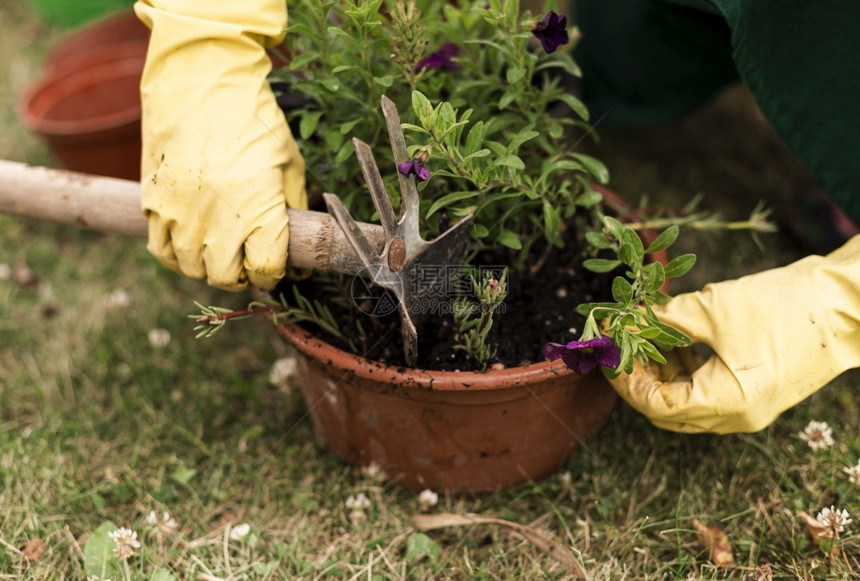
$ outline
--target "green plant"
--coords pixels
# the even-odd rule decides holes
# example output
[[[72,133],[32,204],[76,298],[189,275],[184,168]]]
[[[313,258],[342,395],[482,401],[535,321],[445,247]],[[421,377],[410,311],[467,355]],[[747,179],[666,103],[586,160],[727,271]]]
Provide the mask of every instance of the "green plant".
[[[617,257],[613,259],[592,258],[585,261],[584,267],[594,272],[607,273],[622,267],[626,269],[623,276],[616,276],[612,283],[612,302],[579,304],[577,311],[587,317],[581,340],[586,342],[601,335],[601,330],[612,337],[620,352],[617,366],[607,372],[616,377],[620,370],[631,372],[635,358],[666,363],[665,359],[658,349],[668,349],[690,345],[690,338],[674,328],[659,321],[652,308],[656,304],[663,304],[670,298],[660,290],[667,279],[682,276],[695,264],[696,258],[694,254],[682,254],[664,265],[658,261],[645,262],[648,255],[669,248],[678,237],[679,229],[676,224],[667,228],[646,248],[636,231],[609,216],[603,216],[603,230],[587,232],[586,236],[592,246],[602,250],[611,250]]]
[[[472,276],[471,281],[474,292],[478,300],[476,304],[465,297],[458,297],[453,304],[454,325],[456,330],[455,338],[456,342],[455,349],[462,349],[482,370],[486,369],[487,364],[495,355],[495,349],[486,342],[493,323],[493,315],[503,304],[504,299],[507,294],[507,270],[497,278],[492,272],[483,272],[479,278]]]
[[[571,130],[587,129],[588,114],[584,105],[563,86],[563,75],[579,75],[579,69],[569,55],[570,44],[547,54],[538,41],[539,18],[520,11],[519,0],[471,0],[455,4],[439,0],[333,2],[314,0],[300,0],[292,5],[285,50],[296,57],[277,76],[291,94],[303,96],[305,105],[287,113],[298,131],[309,173],[311,191],[337,193],[357,220],[371,221],[376,214],[359,173],[350,137],[355,136],[370,144],[395,206],[398,202],[397,171],[392,160],[379,101],[384,94],[397,104],[409,142],[409,152],[428,167],[433,177],[420,184],[422,225],[426,233],[437,234],[441,215],[457,218],[474,213],[474,247],[498,245],[520,250],[515,267],[521,266],[533,244],[564,245],[563,235],[584,208],[595,208],[602,197],[590,188],[591,179],[606,182],[609,174],[599,161],[572,150]]]

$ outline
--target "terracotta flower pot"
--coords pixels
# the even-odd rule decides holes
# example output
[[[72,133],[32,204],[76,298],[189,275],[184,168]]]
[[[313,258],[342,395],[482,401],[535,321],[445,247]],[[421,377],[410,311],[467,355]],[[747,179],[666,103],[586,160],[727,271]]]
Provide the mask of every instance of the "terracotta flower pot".
[[[355,466],[378,465],[399,484],[418,490],[425,488],[447,492],[485,492],[545,478],[557,470],[581,445],[583,440],[606,420],[618,397],[599,370],[583,375],[576,374],[559,361],[545,361],[521,367],[484,372],[435,371],[388,366],[339,350],[296,325],[276,325],[279,335],[295,348],[297,367],[296,382],[306,401],[316,432],[336,454]],[[617,206],[621,201],[612,193],[599,188]],[[644,238],[653,240],[653,232]]]
[[[46,62],[46,68],[50,69],[73,68],[79,68],[80,64],[76,61],[81,58],[96,51],[100,51],[104,54],[111,54],[111,46],[122,45],[131,42],[143,45],[144,51],[150,36],[150,30],[140,21],[132,10],[123,10],[88,24],[65,35],[51,47]]]
[[[297,379],[316,431],[335,453],[357,467],[375,463],[399,484],[418,490],[425,488],[447,492],[484,492],[544,478],[558,469],[588,434],[604,422],[618,398],[600,373],[576,375],[560,362],[543,362],[523,367],[482,373],[432,371],[389,367],[339,350],[294,325],[278,325],[278,333],[296,349]]]
[[[141,149],[141,108],[139,85],[146,54],[146,42],[132,40],[93,48],[68,58],[74,66],[63,65],[49,68],[42,79],[26,93],[21,106],[21,116],[25,125],[44,139],[52,151],[65,167],[72,170],[139,181]]]

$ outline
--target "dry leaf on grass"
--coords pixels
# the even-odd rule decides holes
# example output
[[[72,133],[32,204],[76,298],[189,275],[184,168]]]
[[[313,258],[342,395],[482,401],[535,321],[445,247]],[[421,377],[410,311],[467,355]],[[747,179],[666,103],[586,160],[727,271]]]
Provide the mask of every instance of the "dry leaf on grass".
[[[815,542],[821,539],[833,538],[833,532],[830,527],[819,521],[804,511],[800,511],[797,516],[805,523],[810,536]]]
[[[452,526],[463,526],[479,524],[487,524],[499,526],[512,531],[522,536],[537,548],[563,565],[578,579],[587,579],[587,575],[579,563],[567,548],[530,527],[507,520],[471,514],[460,514],[443,513],[439,514],[422,514],[414,516],[414,523],[417,529],[423,531]]]
[[[25,561],[38,561],[42,556],[47,548],[45,543],[40,539],[36,538],[29,541],[23,546],[19,548]]]
[[[834,532],[832,528],[821,522],[804,511],[799,511],[798,516],[807,527],[807,529],[813,543],[819,544],[822,541],[829,541],[834,539]],[[837,557],[841,555],[840,547],[834,542],[829,545],[828,551],[832,557]]]
[[[721,568],[728,568],[734,566],[735,562],[731,546],[725,533],[719,528],[703,524],[703,523],[696,519],[692,519],[692,524],[697,534],[697,539],[701,546],[708,550],[710,560],[716,565]]]

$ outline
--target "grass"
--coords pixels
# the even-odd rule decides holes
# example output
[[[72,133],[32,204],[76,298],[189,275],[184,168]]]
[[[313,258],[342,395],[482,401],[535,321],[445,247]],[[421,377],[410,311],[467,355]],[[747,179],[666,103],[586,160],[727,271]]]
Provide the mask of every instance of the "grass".
[[[136,529],[143,545],[126,565],[104,573],[136,579],[569,579],[569,571],[517,535],[486,525],[416,532],[412,519],[419,510],[417,495],[345,466],[315,439],[300,397],[287,387],[270,384],[268,371],[289,352],[265,322],[244,322],[205,341],[192,339],[193,301],[238,307],[249,297],[223,293],[165,271],[135,241],[10,217],[0,217],[0,262],[17,272],[0,281],[0,579],[84,579],[113,525]],[[812,541],[797,513],[835,505],[860,514],[858,490],[841,470],[860,459],[860,375],[846,374],[757,434],[724,436],[682,436],[658,430],[624,405],[557,477],[489,495],[442,498],[432,512],[475,513],[528,524],[565,545],[594,579],[764,579],[768,567],[774,579],[848,579],[860,577],[860,540],[849,526],[834,553]],[[615,186],[628,194],[677,203],[700,191],[729,217],[742,218],[760,196],[776,207],[811,186],[808,178],[772,137],[742,88],[733,88],[690,120],[658,130],[606,131],[601,152],[615,172]],[[3,158],[50,164],[46,151],[17,123],[13,101],[38,72],[41,55],[58,33],[39,25],[25,7],[0,6],[0,79],[3,95],[0,153]],[[787,262],[799,253],[786,236],[767,237],[767,249],[761,252],[744,235],[686,235],[683,243],[701,256],[690,286]],[[694,518],[725,531],[738,566],[727,571],[716,568],[695,537]],[[797,435],[810,420],[826,420],[834,429],[836,445],[814,453]],[[179,529],[160,539],[145,521],[150,511],[170,511]],[[343,502],[362,492],[372,501],[363,520],[353,520]],[[152,329],[166,329],[173,340],[156,348],[147,337]],[[42,540],[45,553],[28,563],[21,554]],[[251,525],[248,535],[231,539],[230,531],[242,522]],[[128,307],[109,299],[118,289],[128,294]]]

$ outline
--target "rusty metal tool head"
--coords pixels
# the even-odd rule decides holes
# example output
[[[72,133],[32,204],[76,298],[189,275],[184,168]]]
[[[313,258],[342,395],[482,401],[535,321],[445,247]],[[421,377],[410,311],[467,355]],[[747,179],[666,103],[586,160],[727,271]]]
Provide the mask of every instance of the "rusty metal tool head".
[[[422,299],[436,293],[450,272],[449,267],[462,265],[468,249],[471,232],[472,216],[466,217],[435,239],[429,241],[422,239],[419,230],[419,196],[414,176],[398,173],[401,198],[400,218],[396,219],[392,205],[370,147],[355,137],[353,141],[361,168],[385,233],[385,244],[380,252],[368,240],[337,196],[329,193],[323,194],[330,213],[335,219],[360,259],[368,276],[373,283],[391,291],[397,300],[406,363],[413,366],[417,360],[417,335],[414,320],[423,306]],[[382,96],[382,107],[387,126],[395,163],[409,161],[406,145],[395,103]]]

